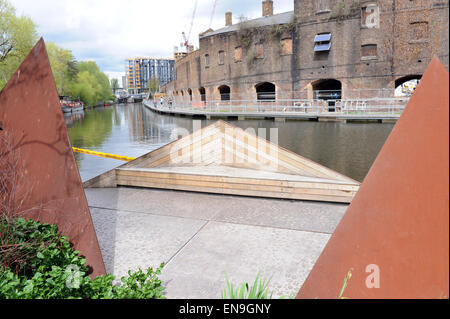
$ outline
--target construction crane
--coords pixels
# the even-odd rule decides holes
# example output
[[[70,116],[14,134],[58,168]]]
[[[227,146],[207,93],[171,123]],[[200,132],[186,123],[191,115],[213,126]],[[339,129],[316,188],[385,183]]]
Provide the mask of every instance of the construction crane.
[[[190,54],[191,46],[190,42],[189,42],[194,22],[197,8],[198,4],[198,0],[196,0],[193,12],[192,18],[188,35],[187,36],[185,32],[182,32],[183,39],[184,41],[181,45],[182,47],[186,47],[186,52]],[[216,6],[218,0],[214,0],[212,11],[210,19],[209,30],[211,27],[212,23],[215,13]]]
[[[183,38],[184,41],[183,46],[186,47],[187,53],[190,53],[190,45],[189,41],[193,26],[195,18],[198,2],[198,0],[196,0],[193,12],[192,18],[188,35],[186,36],[185,32],[182,32]]]
[[[211,29],[212,21],[215,14],[216,4],[217,4],[217,0],[214,0],[214,2],[211,15],[209,27],[208,29]]]

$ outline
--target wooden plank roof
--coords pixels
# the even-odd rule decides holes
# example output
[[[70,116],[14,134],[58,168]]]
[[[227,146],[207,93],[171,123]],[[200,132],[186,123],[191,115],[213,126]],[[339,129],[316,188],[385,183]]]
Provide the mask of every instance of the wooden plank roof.
[[[84,183],[86,187],[109,187],[118,185],[148,187],[251,196],[345,202],[350,202],[359,187],[359,183],[354,180],[261,138],[223,121],[218,121],[213,124],[166,145],[118,168]]]

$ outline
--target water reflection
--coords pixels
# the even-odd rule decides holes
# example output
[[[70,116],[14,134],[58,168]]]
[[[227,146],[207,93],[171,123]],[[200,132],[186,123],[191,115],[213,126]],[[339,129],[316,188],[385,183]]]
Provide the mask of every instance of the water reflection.
[[[393,124],[353,124],[308,122],[294,121],[285,123],[262,120],[250,120],[248,121],[232,121],[232,124],[245,129],[251,127],[257,132],[259,128],[266,128],[268,140],[270,136],[270,128],[278,128],[278,135],[279,145],[285,148],[357,180],[362,181],[385,141],[393,128]],[[184,129],[191,133],[193,129],[193,120],[189,118],[183,118],[156,114],[147,109],[141,104],[127,104],[85,111],[84,115],[66,122],[68,126],[72,146],[133,157],[137,157],[160,147],[170,142],[175,138],[171,133],[176,129]],[[86,180],[107,171],[124,163],[120,161],[81,154],[76,154],[77,161],[82,179]],[[214,123],[216,120],[201,120],[202,127]]]

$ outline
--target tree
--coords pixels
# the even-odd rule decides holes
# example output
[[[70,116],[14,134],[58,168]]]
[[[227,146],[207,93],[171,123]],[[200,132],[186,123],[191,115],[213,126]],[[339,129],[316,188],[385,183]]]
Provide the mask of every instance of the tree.
[[[119,83],[118,79],[114,78],[111,81],[111,88],[113,91],[115,95],[116,93],[116,92],[120,87],[119,88]]]
[[[71,92],[69,92],[70,83],[76,80],[76,77],[78,73],[77,63],[74,58],[71,51],[62,48],[52,42],[48,42],[46,46],[52,70],[56,84],[59,95],[67,95]]]
[[[17,17],[14,7],[6,0],[0,0],[0,90],[5,85],[8,80],[23,61],[27,55],[32,49],[38,38],[35,25],[31,19],[25,16]]]
[[[153,95],[157,92],[159,91],[160,87],[160,83],[159,79],[155,76],[153,76],[148,82],[147,87]]]
[[[77,63],[78,73],[76,80],[72,84],[69,90],[73,98],[77,98],[78,96],[88,105],[94,105],[101,101],[113,100],[110,84],[108,77],[102,72],[94,61],[83,62],[85,61]]]

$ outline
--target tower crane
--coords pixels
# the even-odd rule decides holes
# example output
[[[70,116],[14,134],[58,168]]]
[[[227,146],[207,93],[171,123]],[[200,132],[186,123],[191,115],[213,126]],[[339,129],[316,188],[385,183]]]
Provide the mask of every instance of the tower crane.
[[[186,36],[186,32],[182,32],[183,40],[184,42],[180,45],[186,48],[187,53],[190,53],[190,42],[189,42],[194,22],[198,4],[198,0],[196,0],[195,3],[191,22],[189,32]],[[217,3],[218,0],[214,0],[212,11],[210,19],[209,30],[211,27],[214,16]]]
[[[217,0],[214,0],[214,2],[211,15],[210,20],[209,29],[211,28],[212,22],[214,16],[217,3]]]
[[[190,53],[190,45],[189,41],[193,26],[195,18],[198,2],[198,0],[196,0],[193,12],[192,18],[188,35],[186,36],[185,32],[182,32],[184,42],[183,45],[184,46],[186,47],[187,53]]]

